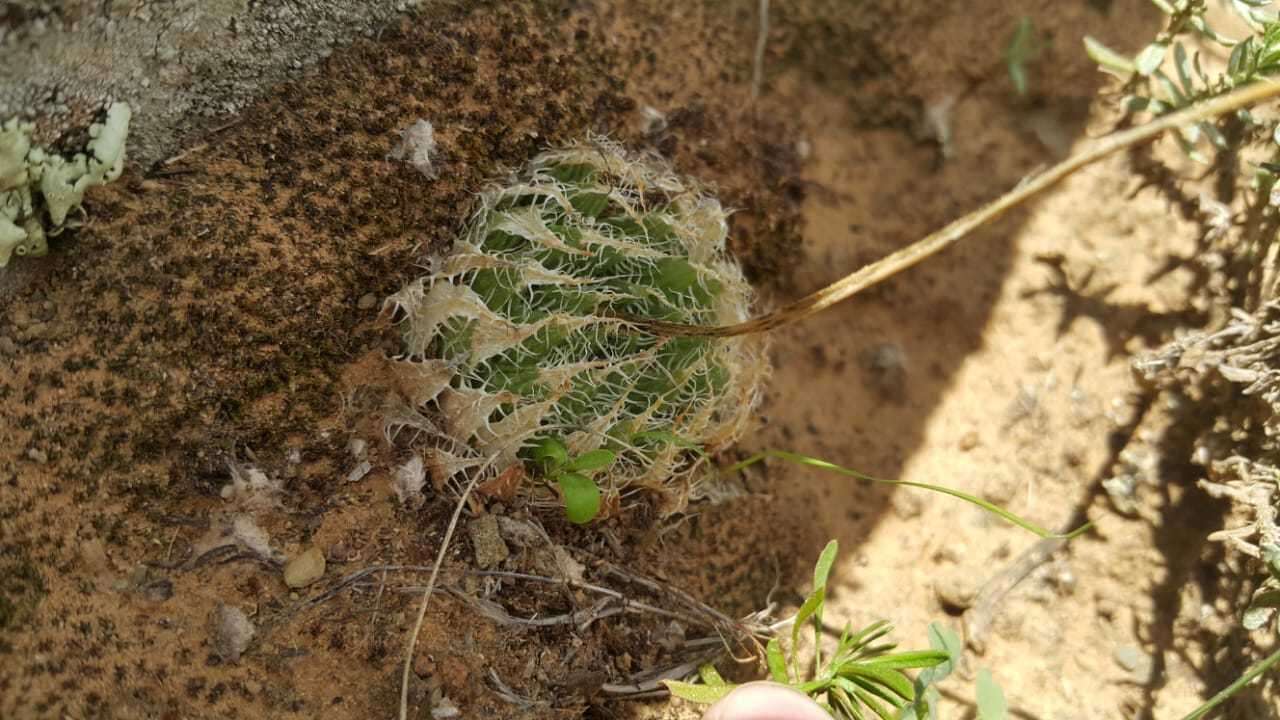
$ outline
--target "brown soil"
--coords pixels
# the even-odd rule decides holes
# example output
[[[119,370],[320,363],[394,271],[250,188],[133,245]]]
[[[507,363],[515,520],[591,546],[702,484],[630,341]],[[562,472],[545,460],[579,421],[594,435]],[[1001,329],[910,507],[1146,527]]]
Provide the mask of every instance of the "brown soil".
[[[410,18],[325,60],[312,76],[278,88],[229,127],[153,173],[135,172],[92,197],[91,225],[10,279],[0,326],[0,399],[0,717],[391,717],[397,708],[402,651],[426,572],[379,571],[333,593],[344,576],[373,566],[430,564],[442,540],[454,499],[431,491],[420,509],[401,508],[388,487],[406,445],[384,440],[379,409],[398,384],[382,359],[400,346],[377,303],[415,276],[425,254],[448,246],[479,186],[549,145],[599,132],[670,157],[679,170],[714,185],[733,216],[734,248],[769,301],[793,296],[902,245],[1001,192],[1108,124],[1110,101],[1092,102],[1102,81],[1076,44],[1087,33],[1122,48],[1154,33],[1155,15],[1135,8],[1041,2],[1020,9],[1054,36],[1034,66],[1032,98],[1013,97],[999,55],[1018,18],[993,2],[960,10],[902,1],[854,11],[841,2],[775,3],[763,97],[750,103],[751,2],[729,11],[715,3],[540,3],[525,11],[495,4]],[[1123,158],[1084,173],[1047,199],[917,270],[774,339],[775,372],[761,427],[740,452],[778,446],[885,476],[946,484],[981,494],[1051,527],[1086,510],[1099,529],[1056,555],[997,608],[978,665],[990,666],[1022,717],[1176,716],[1245,663],[1216,553],[1201,540],[1223,514],[1195,489],[1162,407],[1148,411],[1129,376],[1127,355],[1155,342],[1189,309],[1183,272],[1147,279],[1196,232],[1151,194],[1126,199],[1135,182]],[[688,643],[711,632],[672,587],[736,618],[775,602],[794,606],[816,553],[831,536],[842,542],[828,618],[893,620],[904,643],[919,644],[928,621],[943,620],[1035,539],[954,501],[772,464],[736,480],[734,497],[685,517],[660,519],[645,505],[584,530],[518,500],[471,507],[453,544],[414,659],[413,718],[454,703],[466,717],[697,716],[686,706],[616,702],[616,689],[697,656]],[[484,513],[505,517],[509,555],[498,570],[552,576],[568,571],[646,604],[584,624],[499,625],[493,615],[541,618],[590,609],[602,596],[582,587],[476,574],[476,556],[495,552],[469,524]],[[415,118],[433,122],[441,152],[435,180],[385,156]],[[1116,513],[1097,488],[1124,450],[1135,464],[1152,457],[1133,518]],[[220,605],[241,609],[258,629],[242,656],[232,660],[212,623]],[[284,585],[280,561],[315,545],[328,557],[326,576],[302,591]],[[235,518],[252,517],[279,556],[263,559],[210,537]],[[222,496],[234,473],[254,467],[276,485],[262,497]],[[372,471],[350,484],[353,438],[366,442]],[[537,538],[522,546],[509,526],[544,527],[566,565]],[[946,153],[924,120],[951,102]],[[946,693],[963,707],[973,688],[963,672]],[[643,107],[663,110],[666,124],[646,129]],[[1056,286],[1049,252],[1070,280]]]

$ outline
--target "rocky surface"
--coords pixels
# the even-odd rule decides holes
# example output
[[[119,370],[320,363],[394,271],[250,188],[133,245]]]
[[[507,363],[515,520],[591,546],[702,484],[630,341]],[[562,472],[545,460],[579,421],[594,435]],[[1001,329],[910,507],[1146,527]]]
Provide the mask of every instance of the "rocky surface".
[[[128,143],[132,161],[147,165],[163,159],[184,141],[224,122],[273,85],[305,73],[308,67],[356,37],[373,37],[393,16],[425,4],[395,0],[291,0],[264,2],[249,0],[178,0],[174,3],[145,0],[105,3],[82,1],[0,3],[0,119],[16,116],[35,121],[42,140],[52,143],[82,131],[110,101],[127,101],[137,117]]]

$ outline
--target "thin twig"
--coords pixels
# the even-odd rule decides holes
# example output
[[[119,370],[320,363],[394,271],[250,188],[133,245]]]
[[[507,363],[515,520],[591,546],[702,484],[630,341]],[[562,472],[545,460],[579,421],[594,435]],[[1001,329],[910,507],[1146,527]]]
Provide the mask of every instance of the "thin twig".
[[[476,486],[483,472],[476,472],[459,498],[434,563],[428,583],[423,593],[413,630],[406,644],[405,659],[402,675],[399,720],[408,720],[408,684],[417,640],[423,624],[427,608],[449,545],[461,514],[472,491]]]
[[[769,0],[759,0],[758,11],[758,31],[754,51],[751,96],[753,102],[758,99],[763,79],[763,66],[769,28]]]
[[[1213,118],[1280,94],[1280,83],[1263,80],[1206,102],[1158,118],[1144,125],[1117,132],[1096,141],[1085,150],[1027,179],[1001,197],[954,221],[935,232],[811,294],[764,315],[737,324],[722,326],[701,326],[626,317],[640,328],[658,335],[727,337],[762,332],[805,319],[919,263],[943,250],[1078,171],[1117,152],[1152,140],[1168,130]]]
[[[1048,537],[1040,540],[1022,553],[1016,560],[987,581],[976,597],[973,606],[965,612],[962,619],[967,645],[980,655],[985,650],[984,637],[1000,604],[1009,593],[1038,567],[1049,560],[1052,556],[1067,541],[1062,537]]]
[[[348,575],[319,595],[306,601],[300,606],[299,610],[307,609],[326,602],[346,587],[374,573],[381,572],[423,572],[431,570],[431,566],[409,565],[376,565],[364,568]]]

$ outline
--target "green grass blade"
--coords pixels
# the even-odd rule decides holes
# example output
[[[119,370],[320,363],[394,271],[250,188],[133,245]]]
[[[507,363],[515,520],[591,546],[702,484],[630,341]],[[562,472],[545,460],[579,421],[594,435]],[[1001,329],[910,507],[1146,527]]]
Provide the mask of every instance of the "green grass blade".
[[[789,684],[790,682],[786,666],[786,659],[782,651],[780,643],[776,637],[769,640],[766,649],[766,662],[772,678],[776,682],[783,684]]]
[[[914,689],[911,680],[905,675],[899,671],[874,667],[859,663],[848,663],[838,669],[838,676],[850,678],[859,677],[865,678],[889,689],[906,701],[911,701],[914,697]]]
[[[882,720],[896,720],[894,714],[890,708],[885,706],[876,695],[863,688],[846,678],[835,678],[834,683],[855,699],[874,713]]]
[[[1065,534],[1053,533],[990,502],[964,492],[943,486],[911,481],[881,479],[819,459],[792,452],[779,450],[765,450],[727,468],[725,473],[732,473],[771,457],[780,459],[797,464],[820,468],[863,481],[924,489],[958,498],[983,509],[1042,538],[1072,539],[1082,534],[1092,527],[1092,523],[1086,523],[1080,527]]]
[[[1245,686],[1261,675],[1280,663],[1280,649],[1249,669],[1239,678],[1214,696],[1209,700],[1186,716],[1182,720],[1198,720],[1206,715],[1216,708]]]

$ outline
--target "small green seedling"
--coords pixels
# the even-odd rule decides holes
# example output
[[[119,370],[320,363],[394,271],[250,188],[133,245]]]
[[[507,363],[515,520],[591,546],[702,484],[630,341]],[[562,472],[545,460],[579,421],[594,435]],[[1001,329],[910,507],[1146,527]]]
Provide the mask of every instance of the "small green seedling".
[[[564,502],[567,518],[572,522],[581,524],[591,521],[600,512],[601,494],[598,486],[590,476],[595,472],[609,467],[616,459],[616,453],[606,449],[591,450],[572,458],[563,443],[555,438],[545,438],[533,448],[532,457],[541,466],[544,478],[559,486]]]
[[[1017,95],[1024,98],[1029,93],[1029,79],[1028,66],[1039,54],[1042,48],[1031,19],[1025,16],[1020,18],[1005,52],[1005,60],[1010,80]]]

